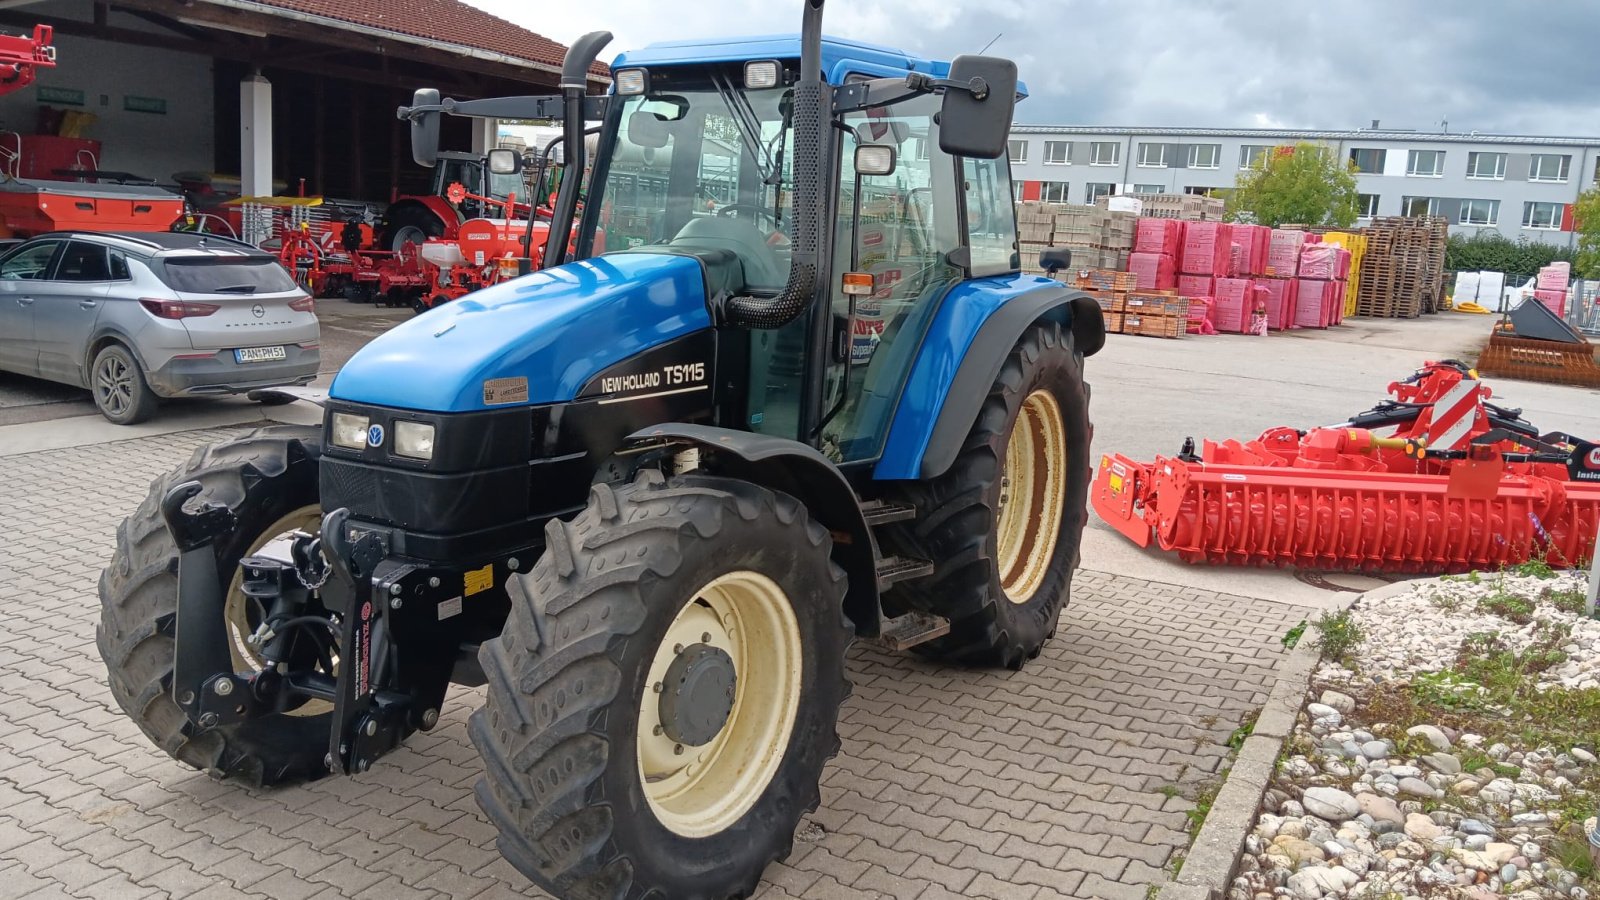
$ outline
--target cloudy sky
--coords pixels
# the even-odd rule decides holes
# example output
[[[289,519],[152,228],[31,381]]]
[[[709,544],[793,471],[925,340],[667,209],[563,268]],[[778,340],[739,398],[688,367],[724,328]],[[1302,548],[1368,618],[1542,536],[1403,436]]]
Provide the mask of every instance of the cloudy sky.
[[[826,17],[827,32],[943,58],[977,50],[999,34],[991,52],[1016,59],[1032,96],[1018,108],[1017,122],[1032,124],[1352,128],[1380,119],[1384,127],[1436,130],[1446,120],[1450,130],[1600,136],[1600,3],[1593,0],[1345,0],[1323,3],[1286,0],[886,0],[831,0]],[[664,40],[798,31],[800,0],[608,0],[570,5],[522,0],[466,0],[472,4],[564,43],[589,30],[610,29],[616,37],[608,52]]]

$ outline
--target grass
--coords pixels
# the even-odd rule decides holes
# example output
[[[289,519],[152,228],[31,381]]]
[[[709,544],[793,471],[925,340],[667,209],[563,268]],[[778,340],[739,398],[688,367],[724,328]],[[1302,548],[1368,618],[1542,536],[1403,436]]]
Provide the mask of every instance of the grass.
[[[1189,823],[1191,835],[1197,835],[1203,823],[1207,817],[1232,767],[1219,771],[1217,776],[1197,785],[1193,799],[1194,808],[1184,811]]]
[[[1542,558],[1535,558],[1509,568],[1509,572],[1516,575],[1541,579],[1554,579],[1557,575],[1556,571]]]
[[[1587,598],[1584,591],[1575,589],[1558,590],[1552,587],[1545,587],[1540,595],[1540,599],[1562,612],[1581,616],[1584,612]]]
[[[1348,609],[1335,613],[1325,613],[1316,623],[1319,633],[1316,646],[1321,650],[1324,656],[1342,664],[1347,662],[1352,651],[1359,647],[1365,638],[1364,633]]]
[[[1248,737],[1252,734],[1254,726],[1259,716],[1259,710],[1250,715],[1241,725],[1232,732],[1225,744],[1235,753],[1239,752]]]
[[[1568,837],[1557,840],[1547,851],[1549,857],[1587,882],[1591,883],[1600,878],[1600,872],[1597,868],[1592,857],[1587,839]]]
[[[1518,624],[1529,624],[1532,620],[1536,605],[1535,599],[1505,590],[1503,581],[1494,591],[1479,600],[1477,606],[1479,612],[1496,615]]]
[[[1299,623],[1288,630],[1280,639],[1280,643],[1287,649],[1293,650],[1298,644],[1308,625],[1307,620],[1302,619]]]

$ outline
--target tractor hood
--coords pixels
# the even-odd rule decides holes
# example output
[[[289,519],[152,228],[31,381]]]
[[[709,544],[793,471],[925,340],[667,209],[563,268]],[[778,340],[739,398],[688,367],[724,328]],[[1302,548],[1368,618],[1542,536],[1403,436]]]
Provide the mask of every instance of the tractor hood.
[[[329,392],[333,399],[418,411],[449,413],[571,401],[583,385],[602,370],[657,345],[710,326],[702,266],[694,258],[664,254],[620,253],[560,266],[479,291],[429,311],[386,332],[358,351],[338,373]]]

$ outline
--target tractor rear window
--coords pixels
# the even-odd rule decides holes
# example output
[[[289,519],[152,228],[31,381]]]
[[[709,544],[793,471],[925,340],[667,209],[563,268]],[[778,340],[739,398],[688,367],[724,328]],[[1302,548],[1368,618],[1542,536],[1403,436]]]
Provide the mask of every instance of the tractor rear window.
[[[164,281],[176,291],[190,293],[236,293],[240,294],[277,293],[296,290],[296,284],[286,271],[275,260],[268,258],[249,259],[198,257],[194,258],[169,258],[164,261]]]

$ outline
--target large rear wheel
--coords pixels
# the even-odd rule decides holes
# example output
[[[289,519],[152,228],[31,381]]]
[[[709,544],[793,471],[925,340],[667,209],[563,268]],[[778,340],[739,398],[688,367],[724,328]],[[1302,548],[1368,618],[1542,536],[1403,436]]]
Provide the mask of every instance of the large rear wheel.
[[[1090,476],[1088,395],[1070,333],[1054,323],[1039,323],[1023,334],[1003,365],[955,462],[946,473],[930,481],[902,483],[899,499],[918,508],[916,520],[891,527],[886,536],[898,552],[935,561],[935,574],[895,586],[892,597],[904,606],[949,618],[950,634],[918,648],[928,654],[971,664],[1020,668],[1053,635],[1077,565]]]
[[[596,485],[587,508],[571,524],[550,523],[545,554],[531,573],[511,580],[512,611],[501,637],[486,643],[480,657],[488,677],[488,703],[471,717],[470,735],[487,763],[476,796],[500,832],[501,853],[535,883],[558,896],[624,898],[728,898],[748,895],[769,863],[788,854],[799,818],[818,804],[821,767],[838,750],[836,715],[848,691],[843,660],[852,632],[842,611],[845,575],[830,559],[830,535],[796,499],[737,480],[693,475],[666,480],[652,471],[629,486]]]

